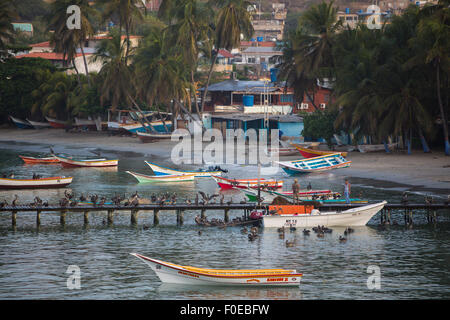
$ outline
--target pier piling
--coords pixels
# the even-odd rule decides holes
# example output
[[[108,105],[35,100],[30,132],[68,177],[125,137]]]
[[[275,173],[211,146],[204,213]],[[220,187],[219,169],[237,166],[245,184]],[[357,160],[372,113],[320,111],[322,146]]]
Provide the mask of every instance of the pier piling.
[[[201,217],[202,219],[206,218],[206,213],[205,215],[206,209],[201,209]]]
[[[183,225],[184,221],[184,210],[178,209],[177,212],[177,225]]]
[[[157,209],[153,210],[154,214],[154,220],[153,222],[154,226],[158,225],[159,223],[159,211],[160,210]]]
[[[61,225],[65,225],[66,221],[66,210],[62,210],[60,213],[60,223]]]
[[[225,222],[229,222],[229,209],[225,209],[224,212],[224,220]]]
[[[12,213],[12,217],[11,215],[12,221],[12,226],[15,227],[17,223],[17,210],[13,210]]]
[[[88,225],[89,223],[89,211],[85,210],[87,211],[84,211],[84,225]]]
[[[138,210],[134,209],[131,212],[131,224],[133,225],[137,224],[138,220]]]
[[[113,223],[113,215],[114,211],[111,209],[107,211],[107,221],[108,225],[112,225]]]
[[[38,228],[41,224],[41,217],[40,219],[41,210],[37,210],[36,217],[36,225]]]

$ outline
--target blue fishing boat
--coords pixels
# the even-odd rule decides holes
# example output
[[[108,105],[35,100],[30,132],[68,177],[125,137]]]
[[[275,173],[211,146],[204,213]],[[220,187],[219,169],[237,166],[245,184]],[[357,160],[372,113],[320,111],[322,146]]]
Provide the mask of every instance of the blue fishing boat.
[[[316,157],[298,160],[290,161],[283,161],[281,162],[277,161],[273,162],[281,166],[284,171],[289,174],[304,173],[319,172],[339,168],[349,167],[351,165],[351,161],[347,160],[339,153],[332,154]]]
[[[11,120],[18,128],[23,129],[31,129],[34,127],[31,124],[26,121],[10,116],[9,116]]]

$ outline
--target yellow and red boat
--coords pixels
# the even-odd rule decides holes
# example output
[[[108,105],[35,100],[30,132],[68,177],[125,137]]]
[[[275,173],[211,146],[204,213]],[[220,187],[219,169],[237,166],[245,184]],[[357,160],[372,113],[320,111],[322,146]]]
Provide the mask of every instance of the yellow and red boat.
[[[210,269],[187,266],[183,266],[151,258],[135,253],[130,254],[138,258],[148,265],[155,272],[162,282],[169,283],[196,285],[227,285],[234,286],[238,285],[253,286],[298,286],[303,275],[295,270],[277,269]]]
[[[316,150],[308,148],[303,147],[297,144],[292,143],[293,146],[301,153],[304,158],[310,158],[327,155],[339,153],[344,157],[347,157],[347,152],[332,151],[324,150]]]
[[[56,158],[53,156],[49,157],[39,158],[25,156],[19,155],[20,158],[27,164],[57,164],[61,162]]]

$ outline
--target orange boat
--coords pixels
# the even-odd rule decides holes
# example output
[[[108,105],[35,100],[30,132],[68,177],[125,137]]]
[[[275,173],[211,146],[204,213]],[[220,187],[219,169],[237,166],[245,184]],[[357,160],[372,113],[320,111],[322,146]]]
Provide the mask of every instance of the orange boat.
[[[27,164],[56,164],[60,163],[60,161],[54,157],[39,158],[23,156],[19,155],[20,158]]]
[[[340,154],[344,157],[347,157],[347,152],[326,151],[324,150],[316,150],[302,147],[299,145],[292,143],[293,146],[301,153],[303,157],[307,158],[311,158],[321,156],[339,153]]]

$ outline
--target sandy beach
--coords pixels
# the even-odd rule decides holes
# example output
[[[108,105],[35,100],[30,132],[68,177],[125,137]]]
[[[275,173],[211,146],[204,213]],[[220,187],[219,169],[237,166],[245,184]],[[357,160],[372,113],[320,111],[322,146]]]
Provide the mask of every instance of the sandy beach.
[[[411,156],[402,151],[398,151],[387,154],[383,152],[367,153],[351,152],[348,157],[352,162],[351,167],[332,171],[336,175],[385,181],[421,189],[439,189],[450,192],[450,157],[445,156],[443,152],[436,151],[426,154],[416,149]],[[57,129],[30,130],[0,129],[0,143],[9,147],[15,144],[24,144],[54,146],[56,151],[61,147],[66,150],[88,148],[99,149],[113,153],[135,152],[145,155],[151,155],[157,158],[166,159],[170,158],[171,150],[178,143],[170,140],[161,140],[157,142],[143,144],[136,137],[116,135],[112,136],[107,132],[67,132]],[[300,156],[286,158],[286,160],[300,158]],[[204,142],[203,147],[210,143]],[[43,147],[42,152],[46,151]]]

